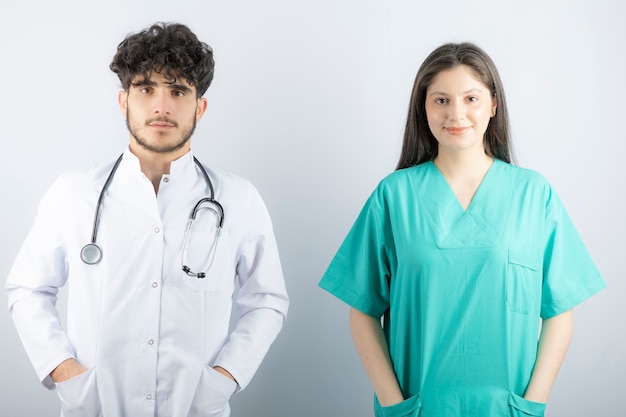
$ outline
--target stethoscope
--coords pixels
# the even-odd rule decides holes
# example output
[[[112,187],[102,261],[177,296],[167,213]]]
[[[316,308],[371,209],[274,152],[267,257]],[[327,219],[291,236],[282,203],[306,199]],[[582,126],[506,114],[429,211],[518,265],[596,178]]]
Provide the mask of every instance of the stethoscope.
[[[214,190],[213,185],[206,171],[200,162],[194,157],[192,158],[201,171],[210,190],[210,196],[203,198],[197,202],[192,211],[185,232],[181,257],[181,266],[183,271],[189,276],[200,278],[205,278],[208,271],[212,264],[223,225],[224,219],[224,211],[222,206],[214,197]],[[185,264],[186,254],[193,223],[196,218],[198,212],[202,205],[207,205],[216,214],[218,221],[216,232],[216,237],[210,251],[209,261],[207,266],[203,272],[193,272],[190,267]],[[80,255],[81,260],[86,264],[91,265],[97,264],[101,261],[103,254],[102,249],[96,242],[102,204],[105,192],[108,188],[113,177],[119,166],[123,156],[123,153],[115,162],[108,176],[100,193],[97,204],[94,217],[91,241],[82,248]]]

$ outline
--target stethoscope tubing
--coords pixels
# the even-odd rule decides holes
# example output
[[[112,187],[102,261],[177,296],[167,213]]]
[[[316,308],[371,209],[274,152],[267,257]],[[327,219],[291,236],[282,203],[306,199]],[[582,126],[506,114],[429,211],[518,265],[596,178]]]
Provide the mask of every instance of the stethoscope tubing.
[[[99,195],[93,222],[93,226],[91,240],[91,244],[96,245],[97,232],[99,225],[100,216],[102,203],[105,193],[108,188],[111,181],[120,164],[124,154],[121,154],[116,161],[107,178]]]
[[[217,244],[224,222],[224,210],[222,206],[215,198],[215,193],[213,185],[208,174],[203,166],[197,158],[193,157],[194,162],[201,172],[209,188],[209,197],[205,197],[198,201],[191,212],[187,229],[185,233],[181,262],[183,271],[188,275],[200,278],[206,277],[206,273],[212,264]],[[205,203],[210,203],[216,210],[219,221],[216,234],[216,240],[212,248],[210,255],[210,261],[208,266],[204,272],[194,273],[189,267],[184,264],[185,255],[192,224],[195,219],[200,206]],[[123,153],[117,158],[101,190],[98,198],[94,217],[91,237],[91,241],[82,248],[80,255],[81,259],[85,264],[92,265],[99,263],[102,258],[103,254],[101,247],[97,243],[97,235],[104,196],[123,158]]]

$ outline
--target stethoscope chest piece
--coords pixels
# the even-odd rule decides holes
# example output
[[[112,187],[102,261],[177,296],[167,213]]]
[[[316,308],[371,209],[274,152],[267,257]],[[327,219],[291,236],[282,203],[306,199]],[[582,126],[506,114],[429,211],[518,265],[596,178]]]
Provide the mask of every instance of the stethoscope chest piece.
[[[85,263],[89,265],[93,265],[99,263],[102,258],[102,250],[96,243],[90,243],[85,245],[82,249],[80,254],[81,260]]]

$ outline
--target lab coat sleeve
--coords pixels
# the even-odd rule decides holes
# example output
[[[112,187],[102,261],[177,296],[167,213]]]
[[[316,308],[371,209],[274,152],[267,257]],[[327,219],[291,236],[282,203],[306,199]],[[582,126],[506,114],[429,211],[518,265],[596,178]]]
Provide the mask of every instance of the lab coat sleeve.
[[[246,388],[282,327],[286,318],[289,301],[285,285],[276,242],[270,217],[260,195],[252,185],[248,184],[247,208],[244,212],[245,229],[237,255],[237,273],[239,284],[239,290],[235,302],[238,315],[238,320],[227,342],[216,359],[214,365],[222,367],[230,372],[238,382],[240,389]]]
[[[66,211],[63,207],[63,202],[67,201],[62,181],[58,180],[48,191],[41,200],[35,221],[23,244],[11,269],[5,287],[8,297],[8,307],[23,345],[41,382],[49,389],[54,389],[54,384],[49,375],[52,370],[65,359],[75,357],[70,341],[61,325],[56,307],[58,289],[65,284],[67,275],[64,241],[62,231]]]

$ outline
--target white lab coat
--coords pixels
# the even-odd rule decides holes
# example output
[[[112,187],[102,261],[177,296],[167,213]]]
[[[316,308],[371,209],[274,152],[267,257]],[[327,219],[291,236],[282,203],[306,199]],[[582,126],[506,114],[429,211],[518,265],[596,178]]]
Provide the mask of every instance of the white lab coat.
[[[97,239],[103,251],[102,262],[88,266],[80,260],[81,247],[90,241],[94,214],[99,193],[113,164],[107,164],[88,173],[69,173],[60,177],[43,197],[34,225],[18,255],[7,281],[9,308],[24,346],[42,383],[51,390],[55,387],[48,374],[65,359],[74,357],[90,371],[55,386],[62,405],[62,416],[148,417],[229,416],[229,396],[247,385],[282,327],[288,309],[288,300],[270,218],[259,194],[247,180],[215,170],[207,170],[215,188],[215,198],[223,205],[225,216],[224,225],[213,263],[204,280],[188,276],[181,270],[181,255],[184,232],[191,210],[198,200],[209,193],[205,180],[193,162],[191,152],[172,163],[169,175],[164,175],[156,197],[152,184],[141,172],[138,159],[127,149],[103,201]],[[210,210],[200,210],[190,238],[186,262],[195,272],[204,270],[214,236],[214,217]],[[58,289],[67,283],[69,288],[67,328],[61,326],[55,305]],[[222,366],[234,376],[240,386],[213,370],[212,366]],[[229,324],[234,295],[237,324],[229,333]]]

